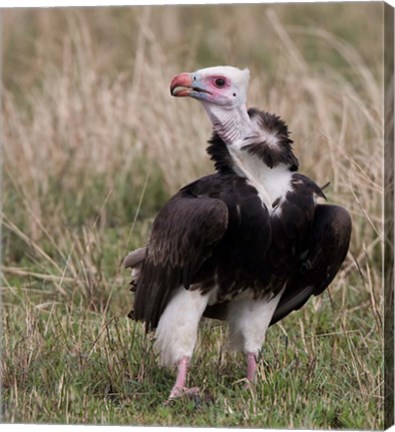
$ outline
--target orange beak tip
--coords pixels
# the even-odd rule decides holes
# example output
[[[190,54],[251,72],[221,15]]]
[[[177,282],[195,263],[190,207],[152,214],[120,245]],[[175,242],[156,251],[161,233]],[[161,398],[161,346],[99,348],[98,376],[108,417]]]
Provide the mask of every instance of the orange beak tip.
[[[181,73],[173,78],[170,85],[170,92],[172,96],[178,97],[182,97],[189,96],[192,90],[192,79],[191,74],[187,73]]]

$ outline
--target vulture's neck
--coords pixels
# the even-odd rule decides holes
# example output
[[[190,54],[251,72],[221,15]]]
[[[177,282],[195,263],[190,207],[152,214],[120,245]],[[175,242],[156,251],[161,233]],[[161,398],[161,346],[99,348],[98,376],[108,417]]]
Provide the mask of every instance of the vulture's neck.
[[[292,141],[289,137],[287,127],[281,119],[274,115],[253,109],[247,110],[245,105],[233,111],[222,110],[218,108],[208,111],[214,127],[214,133],[207,150],[215,164],[217,171],[225,173],[231,172],[247,178],[258,191],[263,202],[270,208],[275,200],[279,198],[289,189],[292,172],[298,170],[298,161],[292,150]]]
[[[214,130],[226,145],[234,145],[235,143],[243,141],[246,137],[251,136],[254,132],[255,128],[248,114],[247,108],[245,104],[232,108],[232,109],[219,106],[208,105],[204,104],[204,106],[209,116],[214,128]]]

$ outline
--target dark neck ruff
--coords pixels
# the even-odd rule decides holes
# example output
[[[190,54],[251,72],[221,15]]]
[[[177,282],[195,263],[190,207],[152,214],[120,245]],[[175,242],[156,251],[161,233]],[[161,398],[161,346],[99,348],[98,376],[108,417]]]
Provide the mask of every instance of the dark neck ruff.
[[[227,174],[234,173],[234,164],[225,142],[222,140],[216,132],[214,132],[211,139],[208,141],[209,145],[206,150],[214,164],[216,171],[222,174]]]
[[[292,147],[293,141],[289,138],[289,134],[287,126],[278,116],[252,108],[248,110],[249,118],[256,118],[258,124],[261,129],[276,139],[276,144],[274,145],[263,140],[258,135],[257,141],[244,146],[243,150],[255,155],[263,161],[269,168],[273,168],[282,163],[288,165],[290,171],[297,171],[299,167],[299,162],[293,152]],[[216,171],[223,174],[234,173],[234,163],[225,143],[215,131],[212,138],[208,141],[209,145],[206,150],[214,164]]]

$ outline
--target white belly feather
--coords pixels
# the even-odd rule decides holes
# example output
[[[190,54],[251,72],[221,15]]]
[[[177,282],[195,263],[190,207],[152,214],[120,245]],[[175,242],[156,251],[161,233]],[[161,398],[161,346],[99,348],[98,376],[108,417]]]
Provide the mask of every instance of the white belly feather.
[[[258,300],[246,297],[236,299],[230,303],[228,313],[227,320],[229,324],[229,349],[234,350],[241,351],[245,353],[251,353],[258,354],[265,340],[266,332],[268,328],[283,291],[283,290],[274,297]]]

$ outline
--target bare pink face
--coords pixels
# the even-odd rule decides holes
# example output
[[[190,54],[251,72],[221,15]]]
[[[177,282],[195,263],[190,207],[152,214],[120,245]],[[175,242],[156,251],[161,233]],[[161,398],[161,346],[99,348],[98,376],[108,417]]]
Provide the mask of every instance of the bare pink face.
[[[245,102],[246,93],[249,73],[238,69],[230,67],[216,67],[204,69],[193,73],[182,73],[173,78],[170,87],[171,94],[176,97],[192,97],[199,100],[223,106],[232,106],[237,105],[241,102]]]

